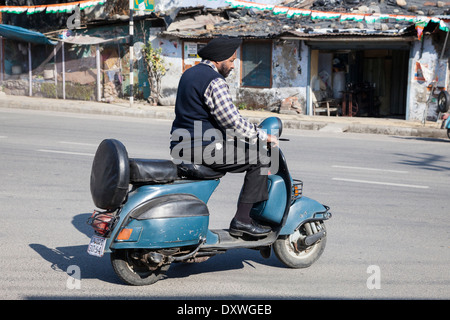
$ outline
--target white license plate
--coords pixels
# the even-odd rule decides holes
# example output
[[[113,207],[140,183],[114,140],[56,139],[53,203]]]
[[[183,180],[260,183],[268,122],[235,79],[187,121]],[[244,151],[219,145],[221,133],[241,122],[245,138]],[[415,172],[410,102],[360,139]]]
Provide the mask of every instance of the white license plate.
[[[107,238],[96,236],[92,236],[87,250],[88,254],[99,257],[103,256]]]

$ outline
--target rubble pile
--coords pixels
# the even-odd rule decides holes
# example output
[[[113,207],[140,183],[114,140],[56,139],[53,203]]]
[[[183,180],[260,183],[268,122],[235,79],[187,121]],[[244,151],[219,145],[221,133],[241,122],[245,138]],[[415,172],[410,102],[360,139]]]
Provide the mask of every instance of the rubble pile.
[[[115,83],[111,82],[106,82],[104,86],[104,89],[103,94],[105,102],[106,102],[110,103],[115,101],[119,95],[118,89]]]
[[[326,33],[331,36],[346,33],[350,34],[355,33],[366,33],[369,29],[373,31],[390,35],[402,33],[415,33],[414,25],[407,21],[400,21],[393,19],[389,19],[383,20],[383,23],[373,23],[369,24],[364,21],[345,21],[338,19],[322,19],[313,20],[309,17],[297,16],[293,18],[289,18],[285,15],[275,15],[270,12],[253,10],[253,9],[240,8],[238,9],[224,9],[227,14],[227,18],[215,24],[207,24],[200,27],[189,29],[180,29],[174,24],[167,32],[176,35],[194,37],[212,37],[220,35],[227,36],[236,36],[244,38],[274,38],[281,35],[294,32],[312,36]],[[367,13],[370,9],[359,6],[358,10],[353,12]]]
[[[200,20],[202,15],[197,14],[190,17],[193,22],[192,28],[186,28],[186,24],[170,26],[168,32],[178,36],[199,37],[212,37],[220,35],[229,36],[236,36],[248,38],[274,38],[281,35],[287,35],[294,33],[296,37],[301,34],[307,36],[325,35],[332,36],[336,35],[377,34],[386,36],[403,35],[415,35],[414,23],[405,19],[396,19],[395,17],[410,16],[444,17],[450,10],[450,3],[441,1],[401,0],[287,0],[279,5],[286,8],[328,13],[335,12],[341,15],[355,14],[363,16],[374,15],[389,15],[390,17],[372,21],[363,18],[359,20],[355,19],[330,18],[320,19],[314,19],[309,15],[301,15],[289,16],[289,14],[278,14],[271,10],[263,10],[241,7],[223,8],[214,12],[208,12],[208,18],[211,22],[202,24]],[[197,27],[194,26],[197,21]]]

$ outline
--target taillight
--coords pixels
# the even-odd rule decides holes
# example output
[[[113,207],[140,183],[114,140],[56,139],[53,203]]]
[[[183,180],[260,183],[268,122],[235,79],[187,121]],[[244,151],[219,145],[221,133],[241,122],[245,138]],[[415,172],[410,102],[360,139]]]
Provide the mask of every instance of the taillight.
[[[96,233],[102,236],[104,236],[108,234],[108,233],[112,228],[116,220],[114,213],[106,212],[100,212],[94,211],[90,218],[88,219],[87,223],[93,227]]]

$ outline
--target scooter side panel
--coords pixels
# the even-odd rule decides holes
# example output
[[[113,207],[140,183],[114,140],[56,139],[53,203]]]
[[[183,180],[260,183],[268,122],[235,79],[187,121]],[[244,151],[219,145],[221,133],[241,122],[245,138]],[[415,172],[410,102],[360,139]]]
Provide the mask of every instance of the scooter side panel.
[[[307,220],[314,219],[320,219],[324,220],[328,219],[327,210],[325,206],[314,200],[303,196],[292,204],[285,224],[281,230],[279,235],[289,235],[293,233],[298,227],[302,223]]]
[[[141,220],[131,220],[126,227],[135,230],[141,230],[138,240],[133,242],[116,240],[112,247],[118,249],[144,248],[148,249],[157,248],[165,248],[183,246],[195,245],[199,243],[199,239],[205,238],[207,232],[209,217],[205,216],[194,216],[186,218],[168,218]]]
[[[142,186],[129,194],[128,199],[122,208],[120,214],[120,218],[115,229],[111,233],[110,237],[109,237],[105,246],[105,252],[111,252],[111,249],[116,249],[116,242],[114,240],[118,234],[125,220],[130,212],[137,206],[142,203],[158,196],[175,193],[183,193],[192,194],[204,202],[207,203],[214,190],[215,190],[220,181],[218,180],[182,180],[170,184],[156,185],[148,185]],[[206,225],[205,231],[206,233],[207,227]]]

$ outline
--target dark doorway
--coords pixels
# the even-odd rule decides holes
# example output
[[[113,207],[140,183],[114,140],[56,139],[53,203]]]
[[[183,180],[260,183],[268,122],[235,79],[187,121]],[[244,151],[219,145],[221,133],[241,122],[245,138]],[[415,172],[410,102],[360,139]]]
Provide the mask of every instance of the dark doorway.
[[[315,90],[319,88],[326,91],[326,96],[335,100],[337,104],[341,106],[341,115],[346,116],[369,117],[382,117],[406,119],[406,104],[407,96],[409,50],[399,49],[358,49],[312,50],[312,55],[317,55],[317,59],[311,58],[312,63],[317,61],[317,67],[311,65],[311,78],[320,80],[320,85],[315,85]]]

